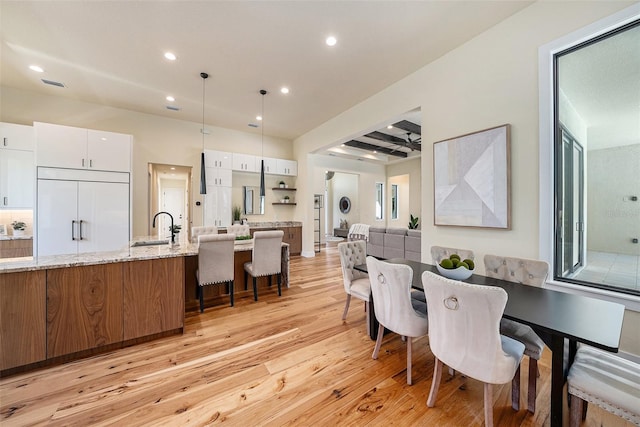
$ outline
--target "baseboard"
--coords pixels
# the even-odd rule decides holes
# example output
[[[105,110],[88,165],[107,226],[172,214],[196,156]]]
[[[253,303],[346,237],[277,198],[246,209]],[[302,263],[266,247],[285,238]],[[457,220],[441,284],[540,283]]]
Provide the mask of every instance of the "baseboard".
[[[640,355],[637,355],[621,351],[618,352],[620,353],[616,354],[624,359],[629,360],[635,363],[640,364]]]

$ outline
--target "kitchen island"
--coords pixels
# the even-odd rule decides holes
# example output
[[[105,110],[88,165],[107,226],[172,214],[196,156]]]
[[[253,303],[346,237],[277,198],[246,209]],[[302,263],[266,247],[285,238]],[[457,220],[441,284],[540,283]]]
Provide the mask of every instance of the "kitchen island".
[[[0,373],[4,375],[23,370],[67,361],[182,332],[185,312],[185,301],[195,300],[194,276],[198,251],[198,245],[183,241],[176,245],[131,246],[119,251],[8,259],[0,261]],[[238,263],[251,259],[252,244],[236,244],[236,282],[242,282],[243,276],[238,277]],[[283,244],[283,282],[288,287],[288,270],[289,252],[287,244]]]

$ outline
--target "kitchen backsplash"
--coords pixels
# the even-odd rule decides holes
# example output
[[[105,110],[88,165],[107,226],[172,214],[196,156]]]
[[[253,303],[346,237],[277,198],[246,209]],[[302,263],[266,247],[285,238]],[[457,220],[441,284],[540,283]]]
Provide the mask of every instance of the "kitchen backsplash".
[[[25,235],[33,235],[33,210],[0,210],[0,225],[6,225],[7,235],[13,235],[13,229],[11,225],[12,221],[20,221],[26,223]]]

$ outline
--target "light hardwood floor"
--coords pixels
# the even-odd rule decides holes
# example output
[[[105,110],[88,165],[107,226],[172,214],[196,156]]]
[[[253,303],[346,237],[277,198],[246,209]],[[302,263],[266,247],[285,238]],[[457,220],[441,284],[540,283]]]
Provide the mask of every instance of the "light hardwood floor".
[[[354,299],[346,322],[340,321],[345,299],[337,250],[334,243],[312,259],[293,257],[291,261],[291,285],[278,299],[274,285],[272,293],[262,292],[257,303],[250,297],[238,299],[233,309],[226,304],[187,314],[184,334],[130,347],[68,364],[0,379],[0,422],[2,426],[32,425],[125,426],[148,425],[195,426],[220,424],[250,426],[362,426],[366,425],[437,426],[474,426],[483,424],[482,384],[458,374],[453,378],[444,373],[435,409],[426,407],[434,362],[425,337],[413,341],[413,386],[406,386],[406,347],[399,336],[391,334],[385,338],[378,361],[370,359],[374,344],[367,336],[362,302]],[[494,423],[498,426],[548,426],[550,355],[547,350],[540,363],[539,391],[536,415],[510,409],[510,385],[495,387]],[[590,406],[586,426],[624,426],[622,420]],[[521,406],[526,406],[524,387]]]

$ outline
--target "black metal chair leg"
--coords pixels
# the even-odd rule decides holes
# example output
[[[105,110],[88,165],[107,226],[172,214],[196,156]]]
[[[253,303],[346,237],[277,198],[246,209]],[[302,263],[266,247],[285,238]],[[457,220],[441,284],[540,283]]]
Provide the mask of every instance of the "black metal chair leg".
[[[248,288],[248,274],[246,270],[244,272],[244,286],[245,292]]]
[[[234,306],[234,282],[233,280],[229,282],[229,287],[230,301],[230,305],[233,306]]]
[[[200,289],[199,292],[200,311],[202,314],[204,310],[204,294],[203,289]],[[201,288],[201,286],[199,286],[197,287]]]
[[[270,288],[272,285],[272,277],[270,274],[268,277],[268,287]]]
[[[282,279],[281,274],[280,272],[277,277],[278,297],[282,295],[281,290],[281,283]]]
[[[254,297],[254,301],[258,301],[257,285],[256,281],[256,277],[253,277],[253,285]]]

